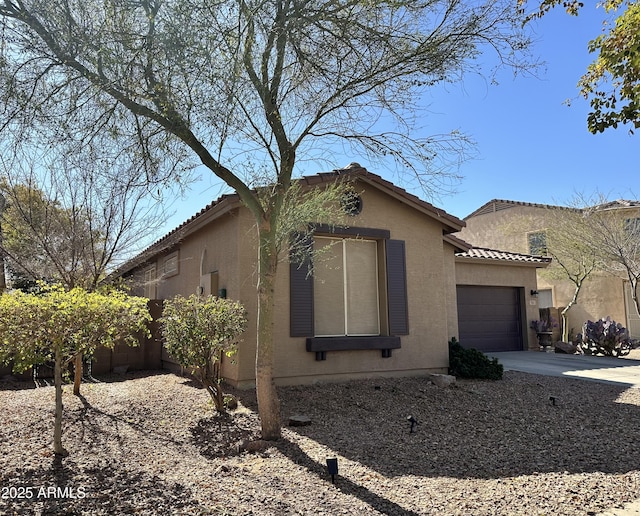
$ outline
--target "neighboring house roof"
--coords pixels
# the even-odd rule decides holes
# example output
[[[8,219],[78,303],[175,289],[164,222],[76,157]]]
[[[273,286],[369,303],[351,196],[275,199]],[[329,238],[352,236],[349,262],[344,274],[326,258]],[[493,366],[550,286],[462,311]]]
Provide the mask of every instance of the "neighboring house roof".
[[[311,187],[324,183],[335,181],[338,177],[361,181],[373,186],[443,224],[443,234],[447,235],[459,231],[466,225],[464,221],[440,209],[373,173],[356,163],[352,163],[345,168],[300,178],[304,185]],[[240,197],[234,193],[223,195],[184,222],[151,245],[135,257],[126,262],[109,276],[114,277],[119,277],[149,260],[154,256],[170,249],[180,242],[184,237],[200,229],[207,224],[241,205]]]
[[[498,199],[494,199],[489,201],[473,212],[465,217],[464,220],[477,216],[489,213],[492,213],[520,206],[544,208],[562,208],[559,206],[544,204]]]
[[[551,257],[539,256],[510,252],[478,247],[474,247],[464,252],[455,253],[456,259],[468,259],[471,261],[481,261],[479,260],[502,262],[509,262],[512,264],[521,264],[531,265],[537,267],[547,267],[552,261]]]
[[[551,209],[579,210],[580,208],[562,206],[538,203],[533,203],[500,199],[494,199],[486,203],[470,214],[463,218],[465,221],[473,217],[490,213],[494,213],[500,211],[516,207],[531,207]],[[628,200],[621,199],[581,209],[590,209],[603,210],[625,208],[640,207],[640,201]]]
[[[594,206],[595,209],[600,210],[604,210],[624,208],[629,208],[640,207],[640,201],[628,200],[620,199],[609,202],[604,203]]]

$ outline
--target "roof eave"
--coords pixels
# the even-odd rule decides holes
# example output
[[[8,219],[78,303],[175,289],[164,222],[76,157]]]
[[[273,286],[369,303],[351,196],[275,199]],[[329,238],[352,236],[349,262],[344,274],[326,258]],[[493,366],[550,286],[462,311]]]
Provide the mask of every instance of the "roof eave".
[[[482,257],[456,256],[455,257],[455,263],[483,263],[489,265],[510,266],[521,267],[544,268],[548,267],[552,261],[526,261],[502,259]]]

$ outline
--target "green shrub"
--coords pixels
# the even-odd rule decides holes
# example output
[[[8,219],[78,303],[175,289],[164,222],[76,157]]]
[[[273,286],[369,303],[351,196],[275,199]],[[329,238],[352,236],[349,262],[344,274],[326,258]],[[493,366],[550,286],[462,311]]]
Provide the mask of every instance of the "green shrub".
[[[180,295],[165,301],[163,315],[160,320],[165,347],[171,356],[183,367],[190,368],[195,376],[207,390],[218,412],[225,413],[225,401],[221,383],[221,361],[223,354],[229,357],[236,353],[238,336],[245,331],[247,324],[247,314],[245,308],[238,302],[211,296],[192,295],[186,299]]]
[[[475,349],[464,349],[454,336],[449,343],[449,374],[462,378],[501,380],[503,375],[503,365],[499,363],[496,358],[491,359],[481,352]]]

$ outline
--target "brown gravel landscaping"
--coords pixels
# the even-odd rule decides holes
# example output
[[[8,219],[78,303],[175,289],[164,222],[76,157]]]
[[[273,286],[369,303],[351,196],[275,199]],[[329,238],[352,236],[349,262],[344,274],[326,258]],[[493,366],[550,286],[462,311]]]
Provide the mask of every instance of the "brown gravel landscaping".
[[[284,427],[282,440],[254,453],[239,450],[243,441],[259,438],[254,392],[238,391],[241,406],[226,417],[214,415],[206,393],[190,379],[167,373],[137,372],[82,385],[82,397],[76,397],[65,387],[64,445],[71,454],[62,460],[52,456],[54,388],[0,383],[1,422],[0,427],[0,514],[105,514],[353,515],[374,514],[403,515],[585,515],[617,510],[640,496],[640,447],[636,444],[640,423],[640,390],[570,379],[506,372],[503,381],[458,381],[454,387],[441,389],[422,378],[382,379],[279,389],[284,423],[295,413],[311,417],[311,426]],[[334,485],[326,472],[327,457],[338,457],[339,472]],[[420,422],[410,434],[409,414]]]

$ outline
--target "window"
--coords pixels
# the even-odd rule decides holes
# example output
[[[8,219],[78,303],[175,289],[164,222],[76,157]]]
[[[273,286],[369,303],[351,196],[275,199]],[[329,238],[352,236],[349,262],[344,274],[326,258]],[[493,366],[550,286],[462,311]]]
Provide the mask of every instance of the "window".
[[[547,253],[547,245],[546,232],[542,231],[537,232],[533,232],[528,234],[529,254],[539,256],[545,256]]]
[[[144,284],[143,282],[144,290],[144,297],[151,299],[156,299],[156,269],[155,264],[144,271]]]
[[[553,307],[553,298],[551,289],[543,289],[538,291],[538,304],[539,308],[548,308]]]
[[[178,250],[177,251],[165,257],[163,265],[163,277],[167,277],[179,274]]]
[[[351,349],[378,349],[387,350],[400,347],[399,335],[409,335],[405,253],[405,241],[390,239],[389,230],[350,227],[342,229],[338,228],[316,229],[313,246],[317,249],[327,248],[326,253],[321,253],[314,268],[314,275],[309,275],[308,264],[300,263],[298,254],[292,251],[290,263],[290,336],[295,337],[307,337],[307,351]]]
[[[624,220],[624,228],[626,233],[630,236],[640,236],[640,218],[629,218]]]
[[[314,299],[314,328],[315,336],[367,336],[380,334],[380,317],[378,275],[378,243],[374,240],[368,240],[319,237],[314,240],[314,250],[319,254],[314,269],[313,283]]]

